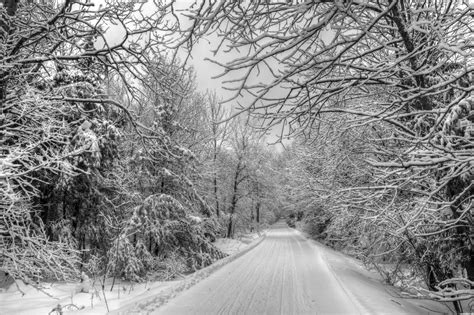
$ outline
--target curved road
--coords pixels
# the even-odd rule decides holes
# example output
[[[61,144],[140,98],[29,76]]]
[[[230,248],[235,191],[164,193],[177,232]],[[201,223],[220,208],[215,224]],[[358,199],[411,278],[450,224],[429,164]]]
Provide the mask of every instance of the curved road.
[[[265,240],[255,248],[236,260],[226,265],[188,290],[183,292],[156,311],[154,314],[321,314],[335,313],[354,314],[380,313],[407,314],[438,313],[441,306],[433,304],[419,305],[400,299],[377,280],[366,275],[360,266],[349,258],[329,250],[303,237],[299,233],[280,224],[268,232]]]

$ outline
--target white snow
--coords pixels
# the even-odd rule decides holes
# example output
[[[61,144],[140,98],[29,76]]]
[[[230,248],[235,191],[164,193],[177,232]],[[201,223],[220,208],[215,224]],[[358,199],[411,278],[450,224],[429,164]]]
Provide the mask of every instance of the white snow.
[[[257,233],[253,233],[239,236],[235,239],[223,238],[217,239],[214,244],[217,247],[226,254],[233,255],[245,249],[250,243],[259,238],[263,234]]]
[[[94,288],[88,293],[80,293],[80,283],[56,283],[42,284],[45,288],[43,293],[33,287],[19,283],[20,289],[25,293],[24,295],[19,291],[15,285],[10,286],[6,292],[0,293],[0,310],[2,315],[14,314],[23,315],[32,314],[30,315],[49,314],[59,303],[63,309],[64,314],[107,314],[107,307],[104,298],[104,293],[106,297],[109,310],[117,309],[124,305],[145,297],[156,295],[173,285],[177,281],[167,282],[159,282],[135,284],[128,282],[116,281],[113,291],[110,291],[112,279],[107,279],[104,292],[103,293],[100,284],[96,284]]]
[[[402,298],[398,289],[383,284],[377,274],[367,271],[359,261],[332,250],[316,242],[307,239],[295,230],[287,228],[277,228],[267,232],[267,237],[258,239],[258,234],[242,236],[237,239],[218,239],[215,244],[222,250],[231,255],[178,281],[135,284],[117,281],[114,290],[110,293],[111,279],[107,280],[105,292],[111,314],[146,313],[154,312],[166,314],[256,313],[287,314],[340,312],[345,313],[367,313],[418,314],[438,312],[449,313],[449,309],[440,303]],[[99,284],[89,293],[78,293],[81,287],[79,283],[56,283],[47,285],[45,290],[51,297],[29,286],[21,285],[21,290],[25,292],[24,297],[13,285],[6,292],[0,293],[0,314],[49,314],[57,304],[65,305],[70,304],[77,306],[62,310],[67,314],[107,314],[107,307]]]
[[[395,289],[381,283],[377,276],[367,271],[359,262],[307,239],[294,230],[287,228],[279,228],[268,231],[266,239],[251,251],[223,267],[190,289],[183,292],[160,308],[147,308],[146,312],[155,311],[151,314],[325,314],[329,313],[352,314],[425,314],[434,312],[449,313],[448,309],[441,304],[428,301],[402,299]]]
[[[105,290],[102,291],[100,283],[96,283],[89,293],[81,293],[82,284],[78,283],[46,283],[41,286],[45,287],[42,292],[32,287],[19,282],[20,291],[15,285],[10,286],[8,290],[0,291],[0,315],[28,315],[49,314],[59,303],[64,314],[107,314],[108,310],[113,312],[127,306],[146,305],[152,301],[156,304],[164,303],[168,299],[173,297],[179,292],[186,289],[205,278],[216,269],[227,263],[254,244],[260,234],[255,233],[241,236],[240,240],[234,239],[217,239],[215,245],[230,256],[219,261],[212,265],[182,279],[174,281],[143,283],[139,284],[121,281],[117,278],[112,293],[110,290],[113,279],[106,279]],[[107,300],[107,306],[104,297],[104,292]]]

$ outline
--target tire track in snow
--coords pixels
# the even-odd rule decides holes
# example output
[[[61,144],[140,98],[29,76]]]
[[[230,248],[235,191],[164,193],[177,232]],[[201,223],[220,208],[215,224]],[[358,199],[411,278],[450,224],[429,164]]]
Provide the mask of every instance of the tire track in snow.
[[[203,291],[211,294],[202,298],[195,307],[184,299],[188,292],[184,292],[168,305],[159,310],[164,314],[205,314],[209,312],[213,314],[259,314],[263,313],[272,314],[293,314],[314,313],[315,304],[307,301],[317,298],[318,292],[314,290],[314,286],[301,284],[310,281],[315,281],[311,273],[315,270],[311,256],[313,249],[305,243],[304,239],[289,229],[277,229],[269,233],[266,240],[258,247],[230,264],[233,268],[223,267],[226,271],[217,271],[215,276],[220,279],[216,285],[197,285],[189,291],[202,291],[197,296],[202,295]],[[211,282],[212,275],[202,283]]]
[[[362,281],[351,280],[351,287],[346,286],[347,276],[343,280],[331,266],[326,258],[324,250],[293,230],[287,228],[270,230],[265,240],[258,246],[232,262],[226,265],[187,291],[182,293],[158,310],[154,314],[311,314],[326,314],[330,313],[349,314],[370,312],[371,303],[364,303],[365,308],[360,304],[358,290],[366,290],[366,284]],[[390,303],[390,296],[385,296],[382,292],[366,291],[371,293],[371,299],[376,299]]]
[[[237,289],[244,284],[253,288],[254,286],[255,279],[260,268],[266,261],[255,259],[255,256],[262,255],[266,255],[267,250],[266,245],[240,258],[240,263],[239,268],[234,269],[231,274],[232,276],[222,282],[221,290],[226,286],[235,289]],[[217,313],[220,314],[226,314],[225,312],[233,308],[237,302],[244,299],[244,290],[239,290],[237,296],[228,295],[221,305]],[[224,291],[218,290],[222,293]]]
[[[255,259],[260,255],[266,256],[269,252],[273,252],[266,246],[264,246],[248,255],[245,260],[242,260],[242,266],[245,266],[242,271],[242,275],[237,272],[233,273],[238,276],[238,278],[230,279],[228,281],[232,281],[233,287],[239,288],[244,284],[252,288],[252,293],[254,293],[257,287],[256,283],[259,277],[259,270],[262,270],[262,265],[265,265],[266,260],[259,259]],[[245,311],[245,309],[242,309],[242,305],[238,305],[242,300],[247,301],[249,298],[249,292],[246,290],[240,290],[237,296],[229,296],[228,303],[224,303],[219,310],[219,314],[226,314],[225,312],[233,309],[241,313],[241,311]],[[250,294],[251,301],[254,298],[255,294]]]
[[[266,286],[262,280],[262,278],[265,279],[268,275],[262,272],[259,275],[260,279],[249,294],[250,295],[250,299],[247,305],[246,312],[247,312],[253,309],[255,310],[264,311],[266,306],[262,306],[261,296],[259,296],[259,293],[266,290]],[[272,243],[273,247],[268,246],[268,252],[266,257],[271,257],[261,261],[263,261],[263,271],[267,272],[266,266],[274,259],[272,255],[275,251],[274,245]]]

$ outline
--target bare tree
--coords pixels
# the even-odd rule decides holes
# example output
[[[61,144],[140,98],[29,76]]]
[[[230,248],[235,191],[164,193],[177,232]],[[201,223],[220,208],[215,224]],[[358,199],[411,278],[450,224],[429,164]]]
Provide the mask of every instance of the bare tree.
[[[219,194],[218,189],[218,159],[222,149],[224,142],[227,139],[230,127],[230,121],[226,120],[226,112],[221,104],[219,104],[216,94],[214,93],[208,95],[209,112],[208,117],[211,131],[210,135],[212,144],[212,159],[213,175],[212,173],[213,189],[216,215],[219,217],[220,213]]]
[[[98,7],[91,2],[65,1],[43,1],[1,0],[0,5],[0,121],[0,186],[2,201],[0,210],[2,251],[0,255],[0,268],[13,276],[30,282],[44,277],[69,278],[75,273],[76,252],[69,236],[45,231],[44,222],[48,221],[48,211],[43,211],[48,205],[40,202],[54,185],[68,186],[76,175],[82,174],[84,178],[98,170],[115,151],[108,142],[119,135],[114,132],[123,122],[123,116],[140,135],[144,129],[134,118],[134,114],[121,103],[107,94],[104,82],[113,77],[122,81],[127,97],[139,101],[142,91],[135,84],[147,85],[145,69],[159,49],[166,45],[164,36],[172,32],[175,25],[170,6],[155,2],[148,4],[152,10],[135,10],[139,4],[120,2],[104,4]]]
[[[473,161],[473,83],[472,6],[454,1],[431,0],[422,2],[405,0],[363,1],[323,1],[280,2],[265,1],[203,2],[188,14],[195,20],[182,42],[192,46],[197,38],[210,33],[216,34],[222,40],[215,50],[241,52],[241,57],[225,63],[213,60],[223,68],[223,76],[233,72],[238,79],[228,80],[228,88],[235,91],[234,99],[245,93],[254,99],[241,106],[241,110],[266,120],[269,127],[284,122],[290,132],[307,133],[318,129],[319,121],[335,113],[351,118],[347,126],[383,126],[366,159],[373,167],[373,178],[366,187],[352,187],[352,205],[365,200],[365,206],[378,213],[385,211],[370,200],[398,200],[391,204],[390,218],[386,217],[393,235],[400,238],[391,245],[409,244],[423,260],[427,282],[432,291],[431,296],[447,301],[472,299],[473,290],[454,290],[457,279],[460,288],[474,280],[472,235]],[[258,74],[265,75],[265,82],[257,82]],[[408,196],[412,203],[401,202]],[[460,265],[463,275],[456,273]]]

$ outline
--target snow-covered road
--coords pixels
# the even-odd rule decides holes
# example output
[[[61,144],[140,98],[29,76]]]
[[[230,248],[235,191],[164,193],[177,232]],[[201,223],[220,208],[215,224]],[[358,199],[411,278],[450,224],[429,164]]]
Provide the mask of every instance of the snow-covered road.
[[[370,313],[379,314],[385,313],[398,314],[446,313],[450,311],[438,304],[429,302],[412,301],[398,298],[391,289],[381,284],[379,280],[372,277],[356,262],[345,256],[332,251],[307,239],[294,230],[281,226],[269,231],[265,240],[251,251],[220,269],[213,274],[190,289],[183,292],[158,310],[155,314],[317,314],[337,313],[364,314]]]

